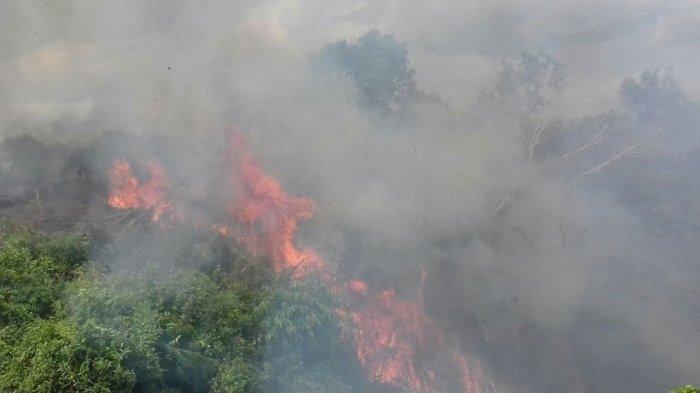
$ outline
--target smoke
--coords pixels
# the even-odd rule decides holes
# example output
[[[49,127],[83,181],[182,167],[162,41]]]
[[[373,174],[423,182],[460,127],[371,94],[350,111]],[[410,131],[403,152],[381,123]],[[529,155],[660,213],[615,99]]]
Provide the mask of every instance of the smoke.
[[[469,353],[480,358],[502,391],[658,391],[694,380],[700,367],[697,248],[697,165],[699,112],[697,102],[697,13],[688,2],[533,2],[525,6],[506,1],[457,4],[453,2],[272,1],[131,3],[9,1],[0,6],[0,133],[2,139],[27,133],[53,142],[90,144],[100,140],[96,159],[105,174],[114,157],[161,160],[187,211],[202,214],[197,201],[207,198],[220,175],[225,136],[241,129],[262,165],[292,194],[311,198],[318,206],[314,218],[301,225],[298,244],[316,249],[347,279],[362,279],[375,288],[393,289],[410,300],[424,293],[426,310]],[[122,139],[114,131],[139,135]],[[181,244],[183,233],[171,242]]]

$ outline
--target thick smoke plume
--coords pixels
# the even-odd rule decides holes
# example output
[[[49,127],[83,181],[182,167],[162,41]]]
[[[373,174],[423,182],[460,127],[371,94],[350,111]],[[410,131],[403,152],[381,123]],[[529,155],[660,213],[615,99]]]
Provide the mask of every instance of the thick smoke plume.
[[[88,167],[103,188],[117,188],[107,199],[85,197],[88,208],[65,216],[90,217],[100,206],[148,211],[148,219],[166,227],[186,218],[230,237],[222,211],[266,236],[266,220],[280,220],[246,198],[255,197],[256,190],[228,189],[251,154],[267,176],[277,179],[282,195],[294,197],[294,227],[275,234],[300,253],[296,259],[323,265],[355,307],[358,323],[377,313],[406,325],[423,317],[456,353],[445,369],[466,363],[484,377],[484,386],[469,388],[496,392],[661,392],[679,384],[700,382],[700,330],[698,169],[700,152],[697,64],[700,14],[689,1],[570,2],[555,5],[536,0],[526,5],[509,2],[320,1],[127,3],[10,1],[0,5],[0,139],[0,176],[31,176],[37,202],[43,189],[70,170]],[[117,251],[125,262],[144,249],[152,259],[169,259],[189,233],[178,232],[170,238]],[[39,154],[19,136],[29,134],[58,149]],[[283,271],[285,249],[257,250]],[[250,153],[235,152],[230,139],[246,140]],[[24,193],[5,184],[3,199]],[[252,250],[263,248],[259,238],[248,238]],[[367,363],[380,356],[370,352],[362,355]]]

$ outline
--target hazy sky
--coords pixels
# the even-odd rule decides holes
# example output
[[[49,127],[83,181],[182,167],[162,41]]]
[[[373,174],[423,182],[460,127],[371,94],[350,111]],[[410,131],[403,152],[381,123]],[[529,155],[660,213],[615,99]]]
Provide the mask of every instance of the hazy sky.
[[[614,106],[621,77],[640,73],[644,68],[671,68],[690,97],[699,97],[700,83],[696,53],[700,50],[700,3],[693,1],[498,1],[395,1],[307,0],[208,2],[174,1],[168,3],[84,1],[51,2],[9,0],[0,4],[0,112],[5,117],[4,131],[10,123],[51,128],[47,124],[81,122],[105,111],[117,116],[109,101],[120,96],[135,96],[141,107],[156,110],[176,94],[184,101],[200,94],[210,99],[212,75],[229,75],[238,89],[261,98],[281,84],[266,77],[282,68],[292,81],[297,70],[302,70],[307,57],[326,43],[343,38],[355,38],[374,28],[407,43],[420,89],[438,92],[457,107],[467,106],[480,91],[490,86],[502,61],[516,57],[521,51],[546,52],[560,60],[569,69],[563,99],[556,102],[561,116],[593,113]],[[139,115],[122,113],[133,124]],[[206,110],[216,111],[215,104]],[[210,117],[200,112],[199,118]]]
[[[281,28],[295,45],[317,46],[330,39],[360,35],[368,29],[376,27],[409,43],[418,79],[427,89],[433,87],[452,100],[460,101],[487,87],[500,61],[517,56],[522,51],[549,53],[564,63],[569,70],[568,109],[573,111],[594,110],[609,106],[622,76],[639,73],[640,69],[673,67],[692,95],[697,93],[698,86],[696,53],[700,44],[700,3],[693,1],[488,1],[309,1],[287,2],[276,7]]]

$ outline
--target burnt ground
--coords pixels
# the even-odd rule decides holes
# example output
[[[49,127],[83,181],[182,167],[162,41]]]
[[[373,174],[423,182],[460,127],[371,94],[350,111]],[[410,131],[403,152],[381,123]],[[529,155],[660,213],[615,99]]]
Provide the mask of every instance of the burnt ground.
[[[85,220],[98,213],[93,207],[106,211],[104,204],[98,202],[105,199],[106,191],[104,177],[95,176],[95,168],[89,157],[90,150],[84,147],[70,147],[58,144],[49,145],[27,136],[5,140],[0,146],[0,217],[22,224],[30,225],[44,231],[74,231]]]
[[[154,151],[148,151],[147,146],[165,146],[163,142],[129,134],[111,132],[100,136],[88,143],[62,144],[48,144],[26,135],[5,140],[0,145],[0,218],[21,225],[28,225],[41,231],[52,232],[56,231],[73,232],[87,229],[92,230],[106,229],[115,224],[121,225],[147,221],[148,217],[144,212],[131,211],[123,212],[107,206],[109,167],[116,157],[123,157],[133,164],[133,170],[138,179],[146,179],[149,175],[142,162],[143,157],[158,157]]]

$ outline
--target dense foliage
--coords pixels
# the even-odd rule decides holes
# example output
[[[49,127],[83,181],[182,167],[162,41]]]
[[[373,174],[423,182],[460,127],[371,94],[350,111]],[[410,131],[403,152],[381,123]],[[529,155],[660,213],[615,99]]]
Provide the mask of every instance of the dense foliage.
[[[694,386],[690,385],[686,385],[686,386],[679,387],[670,392],[671,393],[700,393],[700,389],[699,389]]]
[[[166,271],[148,267],[137,271],[106,271],[103,264],[89,262],[88,239],[78,236],[46,236],[27,230],[14,230],[4,233],[0,250],[0,391],[53,392],[65,391],[218,392],[338,392],[367,391],[347,341],[343,337],[343,322],[336,313],[336,300],[324,286],[312,280],[301,283],[283,277],[274,279],[261,268],[255,274],[235,275],[230,261],[222,260],[222,266],[190,267]]]
[[[373,30],[362,36],[354,43],[343,40],[324,46],[313,60],[315,68],[323,75],[336,76],[349,79],[352,83],[356,90],[358,104],[363,107],[373,109],[385,113],[393,112],[399,109],[406,99],[413,95],[418,94],[413,77],[414,72],[408,61],[408,51],[406,45],[397,41],[393,36],[380,34],[377,30]]]

